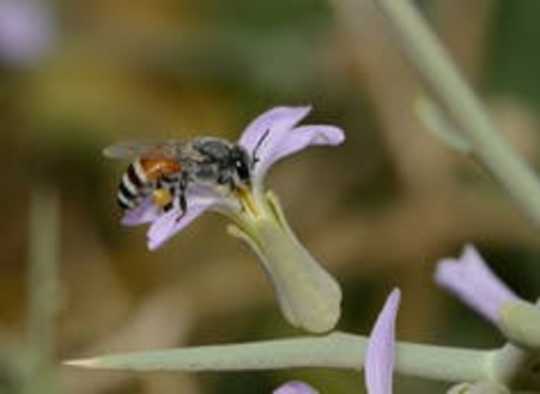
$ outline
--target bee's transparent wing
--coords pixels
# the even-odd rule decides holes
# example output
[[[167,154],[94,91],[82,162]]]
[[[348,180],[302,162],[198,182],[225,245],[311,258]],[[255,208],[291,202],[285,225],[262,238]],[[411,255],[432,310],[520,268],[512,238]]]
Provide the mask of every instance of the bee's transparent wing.
[[[115,159],[129,159],[134,158],[138,156],[142,153],[149,149],[149,145],[146,143],[137,142],[131,141],[133,142],[122,142],[111,145],[103,149],[103,155],[108,158]]]
[[[153,158],[175,158],[178,152],[182,150],[182,147],[186,145],[186,141],[176,140],[168,140],[166,141],[132,141],[120,142],[106,147],[103,151],[104,156],[111,159],[133,159],[138,157]]]

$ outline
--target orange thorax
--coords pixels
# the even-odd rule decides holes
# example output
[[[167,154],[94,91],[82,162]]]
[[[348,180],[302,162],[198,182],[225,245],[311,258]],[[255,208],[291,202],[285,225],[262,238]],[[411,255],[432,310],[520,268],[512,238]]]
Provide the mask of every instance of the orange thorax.
[[[144,170],[145,174],[149,181],[154,181],[165,175],[176,173],[181,171],[181,167],[176,161],[165,159],[140,159],[141,165]]]

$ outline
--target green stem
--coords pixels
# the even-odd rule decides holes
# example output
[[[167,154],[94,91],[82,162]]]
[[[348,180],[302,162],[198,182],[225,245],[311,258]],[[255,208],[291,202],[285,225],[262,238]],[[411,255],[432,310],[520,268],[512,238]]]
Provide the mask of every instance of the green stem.
[[[309,367],[362,370],[368,340],[366,337],[337,332],[323,337],[300,337],[292,339],[265,341],[246,344],[219,345],[105,356],[91,359],[68,361],[66,365],[97,369],[137,371],[223,371],[281,369]],[[450,381],[474,381],[487,380],[486,361],[492,352],[486,351],[414,344],[402,342],[397,345],[396,369],[399,373],[423,378]]]
[[[446,144],[462,154],[467,154],[471,153],[471,145],[467,139],[462,135],[463,133],[457,130],[452,123],[447,118],[447,114],[438,107],[429,97],[421,96],[417,101],[415,107],[417,116],[420,118],[428,130]]]
[[[507,343],[505,346],[498,350],[492,352],[488,359],[488,368],[490,372],[490,379],[511,388],[523,390],[540,390],[540,376],[537,369],[540,364],[540,353],[525,350],[511,343]]]
[[[30,393],[38,391],[44,393],[52,393],[57,392],[57,387],[55,363],[55,327],[57,314],[59,243],[59,200],[56,191],[37,186],[31,197],[29,236],[29,278],[28,289],[29,293],[28,336],[29,355],[31,359],[31,366],[27,377],[24,391]]]
[[[540,184],[532,171],[518,156],[507,142],[502,137],[490,119],[482,105],[462,78],[446,52],[419,13],[408,0],[374,0],[388,18],[397,33],[396,37],[401,43],[410,60],[417,68],[434,95],[448,112],[459,129],[463,131],[472,144],[475,152],[489,170],[506,188],[518,204],[536,225],[540,225]]]

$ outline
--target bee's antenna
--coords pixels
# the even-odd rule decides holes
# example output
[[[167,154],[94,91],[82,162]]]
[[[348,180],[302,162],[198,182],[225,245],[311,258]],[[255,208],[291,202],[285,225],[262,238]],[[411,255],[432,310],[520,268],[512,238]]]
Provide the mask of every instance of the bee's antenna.
[[[258,156],[257,158],[257,153],[259,149],[264,141],[268,136],[271,129],[267,129],[264,134],[260,137],[256,144],[252,152],[253,161],[251,167],[253,169],[259,160]]]

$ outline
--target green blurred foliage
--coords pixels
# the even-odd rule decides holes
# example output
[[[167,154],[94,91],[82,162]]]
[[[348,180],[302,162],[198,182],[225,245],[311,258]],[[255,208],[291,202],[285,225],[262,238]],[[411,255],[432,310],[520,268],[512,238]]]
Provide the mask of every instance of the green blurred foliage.
[[[505,93],[509,93],[529,102],[537,107],[540,103],[540,82],[536,71],[540,66],[540,55],[536,48],[536,42],[539,32],[537,21],[540,13],[540,4],[533,0],[527,0],[518,2],[506,1],[500,1],[496,3],[490,46],[491,53],[488,71],[489,84],[492,90]]]

